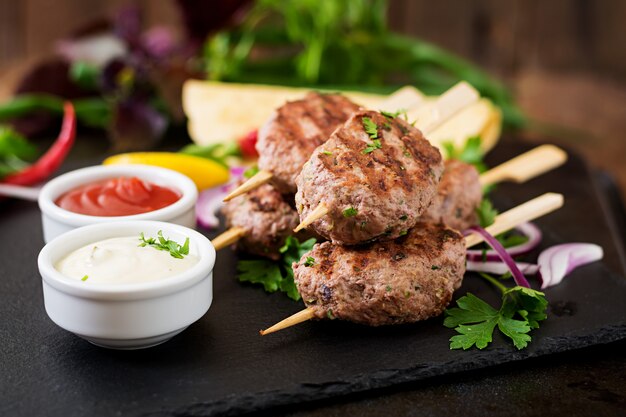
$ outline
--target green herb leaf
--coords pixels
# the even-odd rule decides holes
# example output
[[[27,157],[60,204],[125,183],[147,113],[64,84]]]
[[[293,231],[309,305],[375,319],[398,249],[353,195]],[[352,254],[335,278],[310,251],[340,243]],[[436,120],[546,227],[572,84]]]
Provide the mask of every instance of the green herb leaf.
[[[288,297],[296,301],[301,299],[294,281],[293,271],[291,266],[293,262],[298,262],[306,252],[311,250],[316,241],[314,238],[308,240],[300,243],[295,237],[289,236],[286,240],[285,245],[278,250],[281,254],[281,259],[276,262],[269,260],[241,260],[237,262],[238,280],[244,282],[249,282],[257,284],[262,284],[266,292],[274,292],[279,290],[286,293]],[[315,261],[312,257],[307,257],[307,264],[310,259]]]
[[[353,207],[350,207],[343,210],[342,213],[345,218],[348,218],[356,216],[358,214],[358,210],[357,209]]]
[[[188,255],[189,251],[189,238],[187,238],[182,246],[175,241],[164,238],[161,229],[157,235],[158,235],[157,239],[153,238],[145,238],[143,231],[140,234],[140,244],[137,246],[144,247],[149,246],[155,249],[163,251],[168,251],[172,257],[179,259],[183,259],[184,255]]]
[[[369,135],[371,139],[377,139],[378,137],[378,127],[377,125],[371,118],[367,117],[363,117],[362,122],[365,132]]]
[[[373,143],[369,145],[361,152],[364,154],[368,154],[372,152],[377,149],[381,149],[382,147],[381,141],[379,139],[375,139],[371,142]]]
[[[200,157],[211,160],[225,167],[228,167],[228,163],[231,158],[239,158],[242,156],[240,148],[236,141],[232,141],[230,142],[213,144],[204,146],[195,144],[190,144],[182,148],[179,152],[186,154]]]
[[[484,197],[476,211],[478,218],[480,227],[486,227],[494,223],[495,218],[498,214],[498,212],[493,206],[490,200]]]
[[[456,159],[475,166],[480,173],[486,171],[486,166],[483,161],[484,153],[481,147],[481,140],[480,136],[474,136],[467,139],[464,145],[461,149],[456,148],[453,142],[444,142],[442,145],[448,159]]]
[[[543,293],[527,288],[517,286],[503,291],[502,305],[498,311],[482,300],[470,293],[456,301],[458,307],[446,310],[446,317],[444,321],[444,326],[455,329],[459,334],[454,336],[450,339],[450,349],[468,349],[475,345],[478,349],[483,349],[492,342],[492,336],[496,325],[501,333],[510,338],[517,349],[524,349],[531,340],[530,330],[539,327],[539,322],[546,319],[547,301]]]
[[[259,171],[259,170],[258,166],[255,165],[245,170],[243,174],[244,177],[249,179],[256,175]]]

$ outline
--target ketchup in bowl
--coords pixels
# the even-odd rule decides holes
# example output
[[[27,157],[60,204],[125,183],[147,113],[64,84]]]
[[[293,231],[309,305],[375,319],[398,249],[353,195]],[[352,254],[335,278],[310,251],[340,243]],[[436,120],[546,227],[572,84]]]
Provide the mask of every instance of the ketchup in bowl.
[[[177,191],[148,182],[135,177],[119,177],[81,185],[60,196],[55,202],[59,207],[75,213],[94,216],[123,216],[139,214],[154,211],[173,204],[181,198],[181,194]]]

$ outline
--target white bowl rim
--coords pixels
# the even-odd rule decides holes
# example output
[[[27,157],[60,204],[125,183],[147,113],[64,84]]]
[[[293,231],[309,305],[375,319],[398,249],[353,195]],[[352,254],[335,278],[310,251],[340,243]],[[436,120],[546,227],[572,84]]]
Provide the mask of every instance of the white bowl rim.
[[[153,298],[177,292],[195,284],[211,274],[215,264],[216,252],[210,240],[200,233],[184,226],[165,222],[156,221],[136,220],[93,224],[75,229],[58,236],[43,247],[38,256],[38,267],[43,280],[48,284],[62,292],[83,298],[102,300],[112,300],[121,301]],[[85,283],[65,276],[55,268],[51,253],[56,247],[63,246],[69,248],[63,253],[67,254],[85,245],[73,243],[78,237],[103,232],[106,237],[96,239],[98,240],[131,235],[135,230],[140,231],[147,228],[162,230],[165,235],[172,232],[178,233],[190,238],[190,244],[197,246],[199,261],[189,269],[169,278],[160,280],[128,284]]]
[[[61,223],[76,227],[99,223],[130,220],[169,220],[184,213],[193,207],[197,201],[198,191],[194,182],[187,176],[171,169],[143,164],[121,164],[117,165],[97,165],[71,171],[54,178],[43,186],[38,197],[38,204],[42,212],[46,215]],[[114,178],[120,176],[136,176],[145,181],[154,182],[154,177],[169,178],[168,184],[160,183],[169,187],[174,188],[181,193],[181,198],[168,206],[149,212],[124,216],[95,216],[76,213],[60,208],[55,202],[56,198],[80,185],[109,178]]]

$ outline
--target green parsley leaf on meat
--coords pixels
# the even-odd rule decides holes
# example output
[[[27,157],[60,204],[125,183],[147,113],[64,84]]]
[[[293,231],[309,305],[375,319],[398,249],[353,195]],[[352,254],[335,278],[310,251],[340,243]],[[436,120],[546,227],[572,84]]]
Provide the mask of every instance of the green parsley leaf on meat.
[[[362,123],[366,133],[370,136],[371,139],[377,139],[378,137],[378,127],[377,125],[371,118],[367,117],[363,117],[362,119]]]
[[[356,216],[358,214],[358,210],[357,209],[353,207],[350,207],[343,210],[342,213],[345,218],[348,218]]]
[[[379,139],[375,139],[371,142],[373,143],[369,145],[361,152],[364,154],[368,154],[372,152],[377,149],[381,149],[382,147],[381,141]]]

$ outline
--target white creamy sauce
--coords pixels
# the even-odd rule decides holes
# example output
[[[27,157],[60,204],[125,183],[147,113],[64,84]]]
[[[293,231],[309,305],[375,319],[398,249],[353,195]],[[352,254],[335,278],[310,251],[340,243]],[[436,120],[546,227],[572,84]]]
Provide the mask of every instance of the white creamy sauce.
[[[182,260],[171,256],[169,251],[158,250],[151,246],[139,247],[140,241],[137,236],[107,239],[84,246],[72,252],[59,261],[55,266],[58,271],[67,277],[88,283],[92,282],[113,284],[136,283],[161,280],[171,277],[189,269],[199,261],[198,257],[193,255],[185,255]]]

